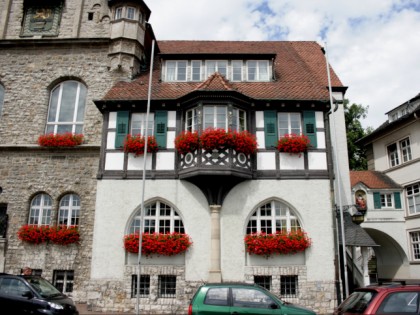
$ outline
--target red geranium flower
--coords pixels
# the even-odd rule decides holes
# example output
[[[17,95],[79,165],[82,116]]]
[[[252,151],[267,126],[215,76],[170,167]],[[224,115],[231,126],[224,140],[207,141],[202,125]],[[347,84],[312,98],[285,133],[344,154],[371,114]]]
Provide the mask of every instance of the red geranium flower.
[[[311,245],[311,241],[305,232],[299,230],[294,232],[286,233],[276,233],[272,234],[260,233],[255,233],[246,235],[244,239],[246,247],[246,251],[251,254],[259,255],[263,256],[268,257],[274,254],[294,254],[303,251]]]
[[[306,151],[310,145],[310,141],[308,137],[306,135],[286,134],[284,136],[280,138],[278,142],[277,149],[281,152],[285,152],[299,154]]]
[[[124,144],[124,152],[133,153],[137,156],[140,155],[144,154],[145,140],[145,138],[141,135],[140,134],[133,136],[129,134],[126,138]],[[147,148],[147,152],[151,153],[159,151],[158,150],[158,146],[156,140],[154,136],[148,136]]]
[[[161,233],[155,233],[151,234],[147,233],[144,233],[142,239],[142,254],[149,256],[153,254],[165,256],[171,256],[179,254],[185,252],[192,244],[190,237],[186,234],[173,232],[165,234]],[[124,247],[127,252],[134,253],[138,253],[139,247],[139,233],[134,233],[124,236]]]
[[[197,150],[199,147],[199,143],[200,145],[198,133],[199,132],[183,131],[176,137],[175,142],[175,146],[179,154],[185,154],[189,152],[193,152]]]
[[[83,143],[83,138],[84,138],[83,134],[74,134],[67,132],[69,133],[59,134],[47,134],[39,136],[38,140],[38,144],[41,146],[50,147],[73,147],[79,145]]]

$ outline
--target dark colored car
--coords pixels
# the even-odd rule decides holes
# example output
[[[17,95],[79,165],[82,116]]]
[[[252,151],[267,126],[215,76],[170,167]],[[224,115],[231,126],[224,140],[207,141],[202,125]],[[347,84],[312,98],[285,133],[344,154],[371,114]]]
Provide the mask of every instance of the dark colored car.
[[[0,310],[1,314],[11,314],[15,315],[28,314],[61,315],[77,315],[79,314],[72,300],[55,288],[51,283],[39,276],[20,276],[5,274],[0,274]]]
[[[356,289],[346,300],[341,303],[339,307],[335,310],[334,315],[340,315],[351,314],[353,315],[362,314],[420,314],[420,310],[419,306],[420,300],[420,285],[412,285],[390,284],[391,285],[370,286],[363,288]]]
[[[316,313],[308,309],[282,301],[267,290],[257,285],[240,283],[238,284],[220,283],[222,284],[210,284],[204,285],[199,288],[191,301],[189,308],[188,315],[231,314],[287,314],[292,315],[296,314],[307,315],[312,315]]]

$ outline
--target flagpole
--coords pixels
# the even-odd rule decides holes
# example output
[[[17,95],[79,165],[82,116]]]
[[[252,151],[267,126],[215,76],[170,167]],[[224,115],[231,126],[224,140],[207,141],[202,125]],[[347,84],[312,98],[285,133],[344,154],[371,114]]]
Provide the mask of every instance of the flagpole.
[[[143,236],[144,230],[144,226],[145,206],[144,208],[145,192],[146,168],[148,144],[148,127],[149,122],[150,106],[152,86],[153,63],[154,59],[154,52],[155,40],[152,40],[151,55],[148,91],[147,109],[146,116],[145,128],[144,137],[145,140],[143,160],[142,186],[141,207],[140,220],[139,243],[138,258],[137,265],[138,263],[137,278],[137,282],[136,291],[137,295],[136,304],[137,308],[136,313],[138,315],[140,314],[140,284],[141,268],[142,246]]]

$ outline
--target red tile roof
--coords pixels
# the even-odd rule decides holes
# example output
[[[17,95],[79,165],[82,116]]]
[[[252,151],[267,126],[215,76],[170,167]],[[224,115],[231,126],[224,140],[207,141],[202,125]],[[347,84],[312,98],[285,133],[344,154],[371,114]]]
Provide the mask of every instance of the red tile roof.
[[[381,172],[377,171],[350,171],[351,188],[352,187],[359,183],[363,183],[367,187],[371,189],[390,189],[403,188],[395,182],[389,177]]]
[[[295,41],[261,41],[257,42],[245,41],[158,41],[160,55],[155,58],[152,85],[152,99],[157,100],[177,99],[203,87],[204,82],[162,82],[160,73],[161,69],[161,58],[170,55],[186,55],[177,57],[181,59],[190,59],[189,54],[203,54],[203,59],[207,59],[208,55],[219,55],[229,54],[231,59],[233,55],[238,55],[237,59],[247,59],[246,55],[252,55],[254,60],[259,55],[268,55],[275,56],[274,63],[274,72],[275,80],[270,82],[229,82],[224,79],[228,87],[251,98],[265,100],[320,100],[325,101],[329,100],[327,74],[325,57],[319,44],[315,42]],[[143,73],[137,78],[130,82],[119,82],[108,91],[103,100],[147,100],[148,91],[149,73]],[[333,87],[344,87],[334,71],[331,71],[331,81]]]
[[[217,72],[212,75],[205,81],[195,88],[195,90],[217,91],[222,91],[220,90],[227,91],[231,91],[232,89],[229,83],[220,73]]]

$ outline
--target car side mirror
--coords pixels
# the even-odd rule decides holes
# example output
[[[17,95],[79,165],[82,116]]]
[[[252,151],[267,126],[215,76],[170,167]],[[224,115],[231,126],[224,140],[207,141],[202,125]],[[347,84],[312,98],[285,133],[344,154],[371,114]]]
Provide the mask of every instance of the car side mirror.
[[[32,292],[28,290],[29,291],[25,291],[22,295],[22,297],[25,297],[29,299],[33,298],[34,296]]]
[[[270,305],[270,309],[278,309],[278,305],[275,303],[271,303]]]

